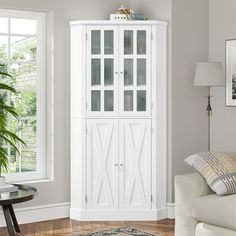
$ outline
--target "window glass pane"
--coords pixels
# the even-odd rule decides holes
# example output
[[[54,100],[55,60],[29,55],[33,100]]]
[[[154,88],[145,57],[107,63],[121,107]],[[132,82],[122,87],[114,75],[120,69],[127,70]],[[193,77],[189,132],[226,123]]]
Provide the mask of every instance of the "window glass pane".
[[[96,90],[93,90],[91,93],[92,98],[91,101],[91,105],[92,111],[100,111],[101,109],[101,92]]]
[[[128,91],[124,91],[124,111],[133,111],[133,91],[129,90],[131,91],[126,90]]]
[[[20,63],[12,63],[10,66],[10,73],[16,80],[15,85],[18,92],[19,93],[26,92],[27,94],[32,92],[35,93],[36,93],[36,87],[37,69],[36,62],[28,62],[30,63],[24,62],[25,63],[18,62]],[[21,97],[19,98],[21,99],[25,98],[23,97],[25,96]],[[20,100],[19,103],[20,104],[21,104]],[[34,95],[29,95],[32,96]]]
[[[5,36],[0,35],[0,63],[4,63],[4,61],[6,61],[8,57],[8,38],[9,37]]]
[[[12,173],[16,173],[20,172],[20,160],[18,152],[17,154],[16,151],[11,147],[9,148],[10,156],[9,154],[10,158],[10,163],[9,172]]]
[[[8,18],[0,17],[0,33],[8,33]]]
[[[36,171],[36,169],[37,169],[35,164],[36,160],[36,152],[32,152],[29,148],[29,150],[26,150],[22,151],[21,164],[21,172],[25,172]]]
[[[113,111],[114,109],[114,94],[112,90],[108,90],[104,92],[104,110],[107,111]]]
[[[28,118],[24,119],[26,120],[22,119],[22,128],[23,130],[21,135],[24,140],[28,139],[27,146],[22,149],[21,154],[21,172],[35,171],[37,166],[37,162],[36,147],[37,143],[36,136],[36,120],[33,118]]]
[[[124,85],[126,86],[133,85],[133,59],[124,59]]]
[[[2,81],[14,86],[17,92],[16,94],[7,93],[7,102],[15,108],[18,115],[19,115],[19,119],[15,119],[12,115],[9,115],[7,121],[8,130],[17,135],[27,144],[25,145],[15,143],[19,149],[19,153],[9,144],[0,141],[0,145],[6,148],[7,154],[9,158],[9,173],[15,173],[36,171],[37,169],[38,156],[37,151],[41,141],[40,137],[37,136],[38,119],[37,105],[39,101],[37,99],[41,89],[45,89],[37,87],[37,70],[41,68],[41,61],[37,61],[37,52],[38,42],[37,38],[41,36],[37,30],[38,21],[34,19],[25,19],[28,17],[22,14],[22,18],[11,18],[10,18],[8,22],[8,18],[0,17],[0,33],[9,33],[9,36],[0,35],[0,64],[7,64],[6,69],[2,67],[4,71],[12,75],[13,79],[7,78],[5,77]],[[21,13],[19,12],[19,17]]]
[[[137,59],[137,84],[138,86],[145,85],[146,85],[146,59]]]
[[[16,121],[12,120],[11,123],[11,128],[13,132],[14,132],[20,137],[28,144],[25,146],[20,145],[19,150],[20,150],[20,154],[16,153],[13,148],[11,151],[10,160],[10,173],[23,172],[36,171],[37,167],[37,162],[36,147],[37,143],[36,132],[36,123],[37,125],[36,117],[31,118],[27,117],[22,117],[21,116],[20,121]]]
[[[10,103],[15,106],[16,111],[19,115],[19,120],[16,120],[13,118],[9,120],[10,127],[12,132],[17,134],[27,145],[25,146],[21,145],[19,146],[20,154],[15,152],[11,151],[11,158],[10,160],[11,164],[10,171],[11,173],[18,172],[23,172],[36,170],[37,166],[37,157],[36,153],[37,147],[37,138],[36,134],[37,130],[37,88],[36,83],[37,67],[35,63],[15,63],[10,65],[10,72],[16,79],[15,83],[15,87],[18,93],[10,96]]]
[[[141,90],[137,91],[137,111],[146,111],[146,91],[144,90]]]
[[[138,30],[137,33],[137,54],[146,54],[146,31],[142,30],[143,31]]]
[[[91,62],[91,69],[92,67],[91,74],[91,80],[92,80],[91,82],[92,86],[101,85],[101,60],[99,59],[92,59]]]
[[[113,59],[104,59],[104,85],[106,86],[113,85],[114,81],[113,63]]]
[[[113,31],[111,30],[105,30],[104,33],[104,54],[113,54],[114,47],[113,44]]]
[[[37,41],[36,37],[31,36],[29,37],[11,36],[13,37],[10,37],[11,46],[10,51],[11,49],[11,60],[16,61],[23,61],[36,60],[37,54],[36,56],[37,50]]]
[[[133,54],[133,31],[131,30],[125,30],[124,33],[124,54]]]
[[[101,32],[98,30],[92,30],[91,37],[92,37],[91,44],[91,54],[100,54],[101,52]]]
[[[26,19],[11,18],[10,20],[10,24],[11,34],[20,34],[35,35],[37,32],[37,22],[36,20]]]

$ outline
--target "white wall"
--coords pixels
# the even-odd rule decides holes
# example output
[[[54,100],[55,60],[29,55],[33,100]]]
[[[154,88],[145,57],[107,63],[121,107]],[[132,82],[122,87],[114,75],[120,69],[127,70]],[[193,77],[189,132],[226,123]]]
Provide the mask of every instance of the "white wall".
[[[220,61],[225,63],[225,39],[236,39],[236,16],[235,12],[236,6],[236,0],[209,0],[209,59],[212,61]],[[212,101],[213,114],[212,119],[212,127],[211,138],[212,142],[211,149],[217,151],[236,151],[236,140],[235,136],[236,132],[236,127],[235,123],[236,119],[236,107],[225,107],[225,90],[224,86],[219,88],[213,88],[212,91],[213,96]]]
[[[165,20],[170,21],[171,19],[171,0],[150,0],[146,1],[140,0],[130,0],[130,7],[136,11],[137,12],[143,12],[147,18],[153,20],[151,19]]]
[[[207,92],[206,88],[194,87],[193,85],[193,81],[195,66],[198,61],[208,61],[208,0],[173,0],[172,3],[172,175],[181,174],[194,171],[184,163],[184,159],[189,155],[198,152],[207,150],[207,117],[205,111],[207,103],[207,99],[206,98]],[[173,195],[169,197],[169,201],[173,200]]]

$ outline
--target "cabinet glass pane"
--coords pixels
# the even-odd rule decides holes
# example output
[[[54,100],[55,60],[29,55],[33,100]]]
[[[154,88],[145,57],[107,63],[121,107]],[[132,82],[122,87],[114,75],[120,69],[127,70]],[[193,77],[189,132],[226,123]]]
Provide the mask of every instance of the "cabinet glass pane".
[[[98,30],[92,30],[91,35],[91,54],[100,54],[101,52],[101,32]]]
[[[124,54],[133,54],[133,31],[129,30],[125,30],[124,33]]]
[[[133,59],[124,59],[124,86],[134,85],[133,84]]]
[[[104,54],[113,54],[114,47],[113,42],[114,42],[113,31],[111,30],[105,30],[104,33]]]
[[[146,59],[137,59],[137,85],[139,86],[146,85]]]
[[[107,111],[113,111],[114,109],[114,95],[112,90],[106,90],[104,93],[104,110]]]
[[[114,69],[113,63],[113,59],[104,59],[104,85],[106,86],[113,85],[114,81],[114,72],[112,71],[114,71],[113,67]]]
[[[133,111],[133,91],[129,90],[125,91],[124,92],[124,111]]]
[[[140,31],[137,31],[137,54],[146,54],[146,31],[142,30],[143,31],[138,30]]]
[[[92,59],[91,62],[91,80],[92,80],[91,82],[92,86],[101,85],[101,60],[99,59]]]
[[[146,111],[146,91],[144,90],[141,90],[137,91],[137,111]]]
[[[94,91],[91,91],[91,107],[92,109],[90,110],[95,111],[100,111],[101,109],[101,92],[96,90],[92,90]]]

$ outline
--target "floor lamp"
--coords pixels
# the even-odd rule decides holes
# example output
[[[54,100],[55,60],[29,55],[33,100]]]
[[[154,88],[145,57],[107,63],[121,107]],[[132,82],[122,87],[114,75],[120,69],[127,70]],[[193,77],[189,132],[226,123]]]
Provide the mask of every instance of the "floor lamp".
[[[210,151],[210,136],[211,126],[210,122],[212,113],[211,102],[211,97],[210,88],[214,86],[224,86],[224,79],[222,63],[220,62],[199,62],[201,63],[197,63],[195,72],[194,81],[194,86],[204,86],[208,87],[208,97],[207,95],[208,101],[207,109],[208,121],[208,151]]]

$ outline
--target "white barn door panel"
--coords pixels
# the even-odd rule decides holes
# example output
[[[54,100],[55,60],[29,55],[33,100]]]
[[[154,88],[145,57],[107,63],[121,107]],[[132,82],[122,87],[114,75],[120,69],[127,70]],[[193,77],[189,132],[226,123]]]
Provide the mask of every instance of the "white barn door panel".
[[[114,119],[88,119],[87,122],[87,209],[117,209],[118,207],[118,141],[118,121]]]
[[[120,138],[119,142],[120,146],[120,180],[119,182],[120,186],[119,194],[120,209],[151,209],[151,144],[151,119],[122,119],[119,124],[120,128]]]

